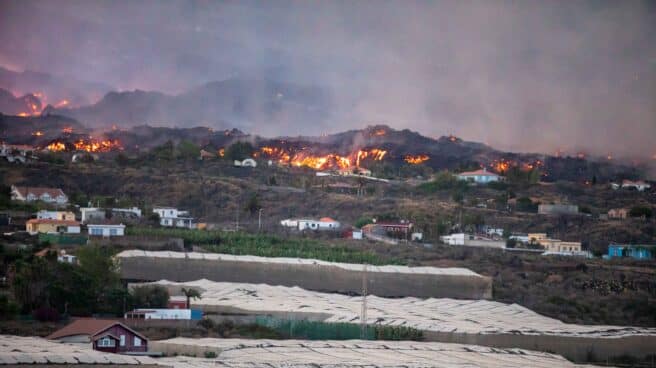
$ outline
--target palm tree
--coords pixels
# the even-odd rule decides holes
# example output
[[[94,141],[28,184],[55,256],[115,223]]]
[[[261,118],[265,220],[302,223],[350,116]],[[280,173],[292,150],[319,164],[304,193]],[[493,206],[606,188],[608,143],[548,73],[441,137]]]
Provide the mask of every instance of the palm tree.
[[[192,298],[197,299],[201,299],[202,297],[200,293],[197,289],[191,288],[183,288],[181,289],[182,293],[186,296],[186,302],[187,308],[190,308],[190,301]]]

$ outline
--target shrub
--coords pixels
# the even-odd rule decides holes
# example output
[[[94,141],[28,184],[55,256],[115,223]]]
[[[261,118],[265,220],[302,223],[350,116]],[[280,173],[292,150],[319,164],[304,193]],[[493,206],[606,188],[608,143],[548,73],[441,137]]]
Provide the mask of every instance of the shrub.
[[[643,206],[636,206],[630,209],[629,216],[634,217],[638,217],[651,218],[653,214],[653,210],[649,207]]]
[[[131,293],[133,302],[136,307],[141,308],[145,307],[150,308],[164,308],[168,305],[169,295],[168,290],[164,286],[158,285],[145,285],[143,286],[139,286],[134,288]]]
[[[198,322],[198,326],[199,326],[206,329],[206,330],[210,330],[214,329],[216,325],[214,321],[212,319],[206,318],[204,318]]]
[[[526,197],[522,197],[517,199],[516,204],[516,210],[518,211],[525,212],[529,212],[536,213],[538,209],[538,204],[533,202],[530,198]]]
[[[51,307],[43,306],[33,311],[33,317],[37,320],[43,322],[55,322],[60,320],[60,316],[59,312],[55,309]]]
[[[204,354],[205,358],[210,359],[216,358],[217,356],[216,352],[212,351],[206,351]]]
[[[0,295],[0,319],[4,319],[8,320],[14,318],[18,312],[19,308],[17,304],[9,300],[9,298],[5,295]]]

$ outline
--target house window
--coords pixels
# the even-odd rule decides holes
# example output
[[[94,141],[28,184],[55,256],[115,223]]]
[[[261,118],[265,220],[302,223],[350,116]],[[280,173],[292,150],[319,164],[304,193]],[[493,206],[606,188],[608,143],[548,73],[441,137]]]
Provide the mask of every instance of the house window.
[[[110,236],[116,236],[117,234],[117,229],[110,229]]]
[[[99,338],[97,345],[99,347],[114,347],[115,345],[115,344],[114,340],[109,337],[104,337],[100,339]]]
[[[125,346],[125,344],[126,340],[125,335],[121,334],[120,337],[120,346]]]
[[[136,347],[140,347],[141,345],[141,339],[139,337],[135,336],[134,339],[133,345]]]
[[[102,235],[103,233],[102,229],[98,228],[91,228],[91,235]]]

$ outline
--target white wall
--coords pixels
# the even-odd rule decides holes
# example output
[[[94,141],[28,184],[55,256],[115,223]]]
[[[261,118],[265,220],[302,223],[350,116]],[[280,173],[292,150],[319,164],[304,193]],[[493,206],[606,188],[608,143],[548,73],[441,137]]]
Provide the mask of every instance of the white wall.
[[[101,236],[105,237],[116,236],[124,236],[125,225],[88,225],[88,234],[94,236]],[[111,232],[112,229],[116,230],[116,234],[112,235]],[[93,230],[99,229],[102,233],[97,233]]]

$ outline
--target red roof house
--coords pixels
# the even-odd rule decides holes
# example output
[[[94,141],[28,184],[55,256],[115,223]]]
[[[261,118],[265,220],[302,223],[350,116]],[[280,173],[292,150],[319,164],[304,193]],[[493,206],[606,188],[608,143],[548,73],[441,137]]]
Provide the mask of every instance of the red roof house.
[[[68,325],[46,337],[46,339],[69,343],[87,343],[91,342],[94,350],[115,353],[126,353],[147,352],[148,339],[122,323],[115,320],[109,320],[86,318],[80,318]]]

